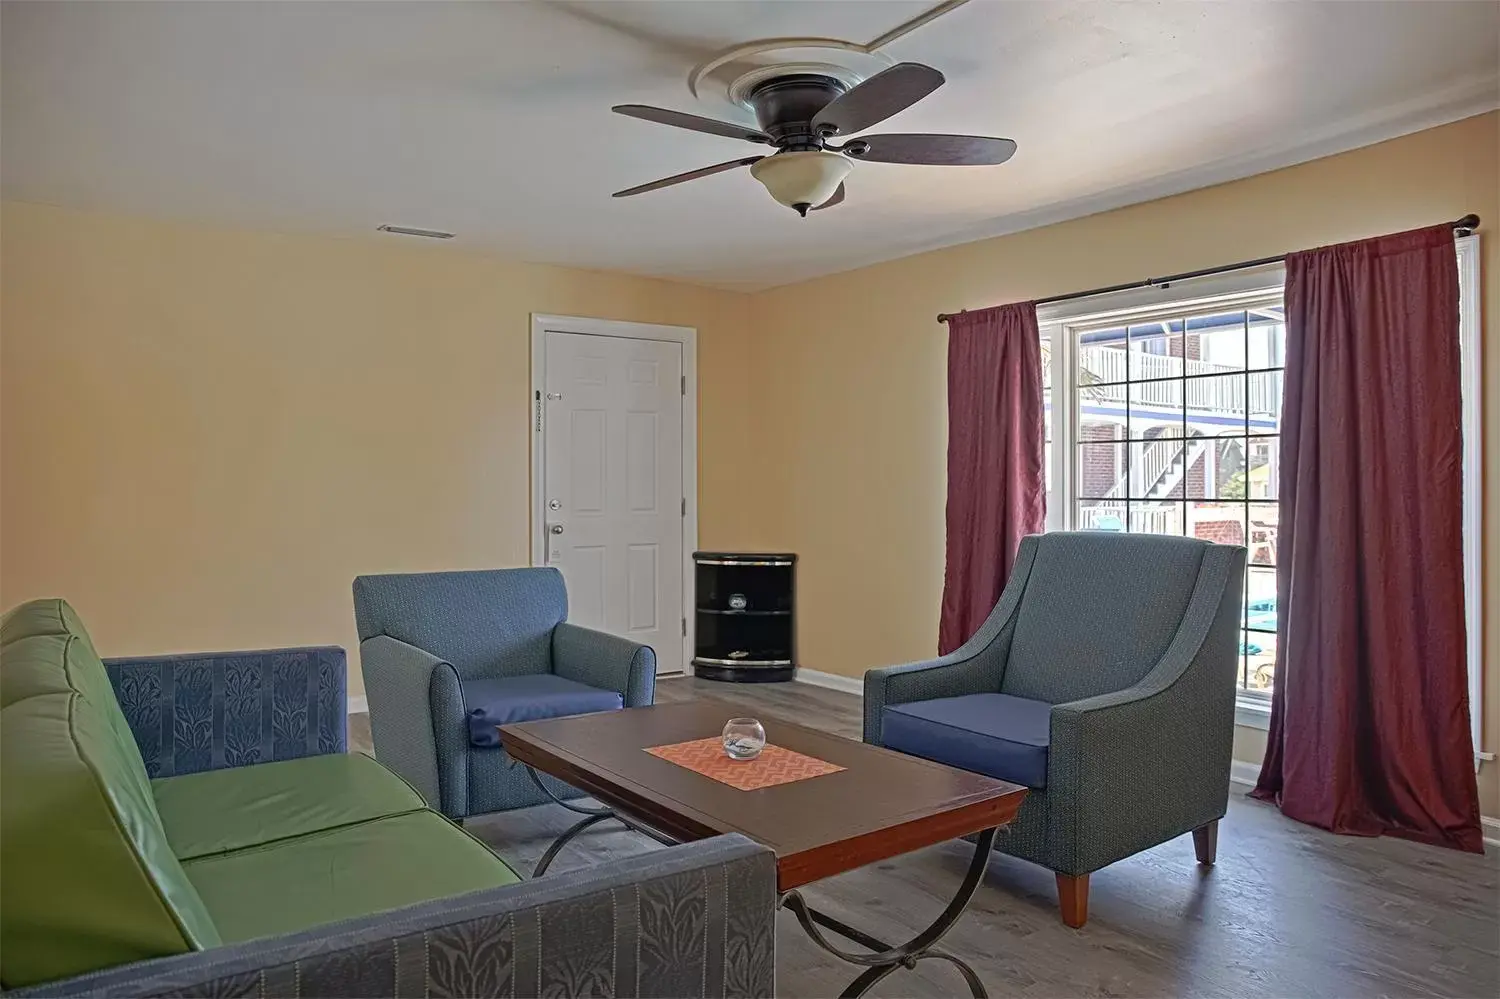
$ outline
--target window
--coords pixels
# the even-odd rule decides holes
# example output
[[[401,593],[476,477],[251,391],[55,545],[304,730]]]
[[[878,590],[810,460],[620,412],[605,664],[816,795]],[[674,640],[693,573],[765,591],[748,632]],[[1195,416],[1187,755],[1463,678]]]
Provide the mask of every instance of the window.
[[[1283,271],[1279,266],[1223,275],[1174,288],[1141,289],[1039,309],[1042,343],[1049,529],[1088,529],[1183,535],[1245,546],[1249,553],[1239,645],[1240,723],[1264,725],[1278,660],[1276,647],[1279,439],[1286,338],[1282,300]],[[1471,692],[1477,745],[1482,611],[1479,605],[1479,397],[1477,236],[1459,240],[1465,409],[1465,514]]]
[[[1262,696],[1269,694],[1275,670],[1276,612],[1277,466],[1285,339],[1280,291],[1236,303],[1191,309],[1175,307],[1132,315],[1127,322],[1110,317],[1068,326],[1074,362],[1071,524],[1072,528],[1182,535],[1246,547],[1250,551],[1239,645],[1241,691]]]

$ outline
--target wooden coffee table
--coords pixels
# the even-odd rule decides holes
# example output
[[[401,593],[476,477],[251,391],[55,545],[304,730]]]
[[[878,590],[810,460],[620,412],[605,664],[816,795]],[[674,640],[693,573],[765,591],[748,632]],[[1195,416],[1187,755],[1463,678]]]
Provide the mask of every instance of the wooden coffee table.
[[[584,817],[551,845],[536,868],[541,875],[566,842],[593,824],[613,818],[663,843],[682,843],[730,832],[741,833],[775,852],[781,905],[792,911],[815,942],[838,957],[866,968],[843,994],[857,997],[893,971],[927,958],[949,961],[962,973],[975,997],[987,995],[976,973],[962,959],[933,947],[961,915],[982,879],[998,828],[1012,821],[1026,794],[1026,788],[763,716],[768,742],[846,768],[835,773],[745,792],[645,752],[648,748],[719,735],[726,720],[742,712],[723,702],[700,700],[503,726],[499,732],[506,752],[530,768],[539,786],[552,795],[535,773],[543,772],[589,793],[607,807],[594,810],[553,798]],[[890,945],[811,908],[797,890],[804,885],[934,844],[977,833],[976,851],[956,896],[933,924],[904,944]],[[861,945],[870,953],[846,951],[828,941],[820,926]]]

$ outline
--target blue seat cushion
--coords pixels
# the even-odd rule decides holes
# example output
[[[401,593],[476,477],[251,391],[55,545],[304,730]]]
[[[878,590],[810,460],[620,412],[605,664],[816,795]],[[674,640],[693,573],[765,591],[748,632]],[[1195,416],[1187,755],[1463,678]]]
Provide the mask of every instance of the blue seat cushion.
[[[619,709],[623,707],[623,697],[620,692],[593,687],[551,674],[533,674],[491,679],[461,680],[460,685],[466,710],[471,744],[480,747],[500,746],[498,726],[521,722]]]
[[[1046,787],[1051,705],[1047,702],[997,693],[983,693],[886,706],[883,711],[882,742],[887,748],[1036,789]]]

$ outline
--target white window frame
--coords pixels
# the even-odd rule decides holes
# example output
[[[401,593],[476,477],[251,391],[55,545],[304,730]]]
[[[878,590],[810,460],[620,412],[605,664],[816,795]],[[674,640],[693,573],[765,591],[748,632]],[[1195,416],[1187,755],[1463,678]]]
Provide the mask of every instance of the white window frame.
[[[1110,319],[1128,323],[1133,315],[1168,309],[1190,311],[1223,307],[1285,289],[1285,265],[1274,264],[1191,280],[1180,287],[1155,286],[1039,306],[1038,323],[1044,337],[1050,338],[1052,403],[1052,475],[1048,493],[1047,530],[1073,530],[1076,510],[1076,422],[1078,407],[1075,329]],[[1467,626],[1467,662],[1472,735],[1476,760],[1494,758],[1482,752],[1483,674],[1482,543],[1483,533],[1482,461],[1483,447],[1479,237],[1478,233],[1455,239],[1460,281],[1460,339],[1464,437],[1463,466],[1464,585]],[[1237,697],[1236,724],[1267,729],[1270,703],[1267,697],[1241,690]]]
[[[1470,717],[1476,768],[1481,760],[1494,760],[1494,755],[1483,751],[1484,661],[1483,556],[1484,507],[1483,502],[1483,429],[1480,234],[1474,233],[1456,240],[1460,293],[1460,339],[1462,392],[1464,577]]]

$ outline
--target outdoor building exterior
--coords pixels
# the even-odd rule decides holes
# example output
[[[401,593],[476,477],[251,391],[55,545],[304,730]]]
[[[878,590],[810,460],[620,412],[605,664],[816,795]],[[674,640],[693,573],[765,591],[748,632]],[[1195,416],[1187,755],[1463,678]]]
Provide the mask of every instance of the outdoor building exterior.
[[[1072,485],[1070,526],[1075,529],[1180,534],[1249,548],[1241,682],[1247,691],[1270,692],[1275,663],[1278,458],[1285,349],[1284,313],[1279,298],[1232,311],[1157,318],[1132,324],[1072,327],[1076,381],[1075,439],[1077,452]],[[1057,458],[1049,429],[1048,469]],[[1052,393],[1047,391],[1050,429]]]

